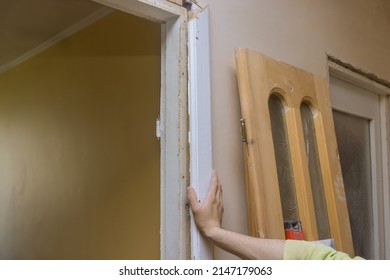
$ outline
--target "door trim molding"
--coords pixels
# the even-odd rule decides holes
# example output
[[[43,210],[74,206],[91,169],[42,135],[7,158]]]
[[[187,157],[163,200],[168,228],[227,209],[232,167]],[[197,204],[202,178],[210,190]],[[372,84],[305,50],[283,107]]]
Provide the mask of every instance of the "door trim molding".
[[[188,28],[189,41],[188,45],[189,55],[189,105],[190,127],[190,182],[196,191],[200,199],[204,198],[207,193],[209,185],[212,167],[212,140],[211,107],[211,96],[209,40],[209,11],[206,7],[202,12],[198,13],[196,17],[189,21]],[[192,219],[191,226],[191,259],[213,259],[213,248],[201,234]]]
[[[351,83],[364,88],[372,92],[382,95],[390,95],[390,88],[358,73],[347,68],[335,62],[328,60],[328,73],[333,76]]]

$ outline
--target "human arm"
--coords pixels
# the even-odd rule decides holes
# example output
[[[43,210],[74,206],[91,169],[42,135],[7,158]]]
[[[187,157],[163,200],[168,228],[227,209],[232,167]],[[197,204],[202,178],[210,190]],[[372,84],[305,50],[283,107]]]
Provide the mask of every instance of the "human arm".
[[[330,247],[324,245],[306,241],[269,239],[256,238],[237,233],[227,230],[221,228],[221,223],[224,210],[222,200],[222,187],[218,180],[217,173],[213,171],[208,193],[203,203],[198,201],[195,191],[192,187],[188,187],[187,192],[188,199],[191,207],[196,225],[203,235],[211,241],[214,245],[243,259],[271,259],[320,260],[346,260],[351,259],[347,254],[337,251]],[[352,259],[363,259],[358,256]]]
[[[285,240],[262,239],[252,237],[226,230],[221,228],[221,223],[224,210],[222,200],[223,193],[221,184],[219,182],[218,177],[215,171],[213,171],[211,180],[208,192],[204,201],[200,203],[198,200],[194,189],[190,186],[187,190],[188,199],[192,210],[195,222],[198,228],[202,233],[206,237],[214,244],[220,248],[237,256],[243,259],[282,259],[285,245]]]
[[[362,260],[362,258],[357,256],[352,258],[346,253],[334,250],[332,247],[327,246],[320,243],[311,242],[296,240],[287,240],[285,245],[284,256],[284,260],[352,260],[350,259],[357,260]]]

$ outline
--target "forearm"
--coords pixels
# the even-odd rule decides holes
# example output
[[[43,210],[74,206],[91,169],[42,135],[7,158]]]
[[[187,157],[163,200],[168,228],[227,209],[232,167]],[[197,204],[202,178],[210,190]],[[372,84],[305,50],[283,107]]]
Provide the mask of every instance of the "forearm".
[[[193,213],[194,219],[199,230],[211,241],[220,248],[244,259],[283,259],[285,240],[275,240],[255,238],[229,231],[221,228],[221,222],[223,213],[222,196],[222,188],[215,171],[213,171],[209,189],[205,199],[202,203],[198,200],[194,189],[190,186],[187,190],[188,199]]]
[[[206,237],[218,247],[243,259],[283,259],[284,248],[285,244],[285,240],[265,239],[256,238],[237,233],[219,228],[215,228],[209,232],[205,233]]]

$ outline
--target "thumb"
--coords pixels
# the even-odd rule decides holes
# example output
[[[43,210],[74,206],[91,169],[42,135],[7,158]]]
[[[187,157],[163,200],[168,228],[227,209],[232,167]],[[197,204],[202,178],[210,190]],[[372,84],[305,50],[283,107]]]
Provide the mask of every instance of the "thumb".
[[[187,194],[188,200],[193,211],[195,211],[199,208],[200,204],[198,201],[196,193],[193,187],[188,187],[187,190]]]

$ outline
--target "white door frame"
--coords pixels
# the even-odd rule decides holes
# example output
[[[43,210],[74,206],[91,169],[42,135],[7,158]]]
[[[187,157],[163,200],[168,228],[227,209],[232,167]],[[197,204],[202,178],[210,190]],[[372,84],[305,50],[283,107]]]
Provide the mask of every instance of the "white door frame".
[[[188,150],[187,77],[187,10],[179,5],[163,0],[91,0],[103,5],[157,22],[162,24],[161,79],[161,98],[159,135],[161,143],[161,182],[160,195],[161,199],[160,234],[160,259],[188,259],[190,254],[189,249],[190,242],[188,235],[189,220],[186,210],[186,188],[188,181]]]
[[[209,42],[209,11],[207,7],[198,14],[189,21],[188,29],[189,73],[189,104],[190,126],[190,182],[196,191],[200,200],[204,198],[207,193],[211,175],[212,165],[212,138],[211,115],[211,92]],[[204,259],[213,259],[213,248],[197,229],[195,224],[192,219],[191,226],[191,259],[201,260]]]
[[[90,0],[106,7],[35,48],[0,69],[0,73],[28,59],[111,12],[111,8],[129,13],[161,24],[161,89],[160,118],[158,122],[157,131],[161,146],[160,227],[160,259],[208,259],[212,258],[211,246],[203,239],[192,222],[190,226],[190,215],[187,205],[186,188],[191,176],[191,183],[197,190],[201,199],[206,193],[210,176],[212,163],[211,138],[211,116],[210,93],[208,14],[207,8],[189,12],[180,5],[180,1],[154,0]],[[188,89],[188,75],[193,82]],[[191,54],[187,56],[187,46]],[[189,14],[192,19],[188,25]],[[189,107],[192,113],[189,117]],[[189,137],[189,123],[191,128]],[[191,65],[188,70],[189,61]],[[191,95],[190,100],[187,93]]]
[[[389,185],[390,179],[390,164],[389,166],[390,138],[390,104],[389,100],[390,96],[390,88],[382,85],[374,81],[352,71],[332,61],[330,61],[328,65],[329,73],[332,76],[356,85],[376,94],[379,95],[379,104],[380,112],[379,112],[381,121],[380,136],[381,147],[377,147],[382,151],[381,160],[382,170],[380,170],[381,178],[380,177],[382,187],[378,199],[382,213],[377,213],[381,220],[378,228],[382,227],[381,231],[375,234],[380,238],[375,243],[375,253],[377,258],[381,258],[390,259],[390,189]]]
[[[186,188],[191,176],[191,185],[196,188],[199,198],[203,198],[207,191],[212,167],[211,114],[209,50],[209,32],[208,9],[200,10],[188,24],[188,11],[181,6],[165,0],[91,0],[106,6],[142,17],[162,24],[161,109],[159,135],[161,142],[161,215],[160,253],[161,259],[212,259],[212,247],[201,235],[190,218],[189,209],[187,205]],[[191,55],[187,55],[187,47]]]

